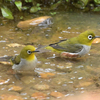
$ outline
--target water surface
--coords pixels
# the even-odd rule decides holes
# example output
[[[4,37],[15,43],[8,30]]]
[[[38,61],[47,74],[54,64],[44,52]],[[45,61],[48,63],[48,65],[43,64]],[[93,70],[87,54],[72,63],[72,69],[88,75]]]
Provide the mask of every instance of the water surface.
[[[55,98],[50,95],[50,93],[56,91],[61,93],[67,96],[73,95],[77,93],[83,93],[86,91],[98,91],[100,84],[99,80],[100,68],[100,58],[99,60],[100,52],[100,43],[96,44],[93,44],[91,49],[89,53],[83,57],[82,58],[74,59],[67,59],[59,57],[59,54],[55,54],[54,52],[49,52],[38,54],[36,54],[36,55],[38,59],[38,65],[35,71],[39,73],[43,73],[47,72],[52,73],[55,75],[53,77],[45,78],[43,78],[39,76],[34,76],[30,75],[30,76],[26,75],[21,76],[21,80],[17,80],[14,76],[15,75],[9,74],[9,70],[11,69],[11,66],[7,65],[0,64],[1,73],[0,74],[0,82],[1,82],[0,86],[0,90],[1,90],[0,94],[6,94],[6,93],[15,95],[20,96],[25,99],[33,99],[30,97],[33,93],[38,92],[42,92],[46,94],[48,99],[52,100],[50,99]],[[19,54],[21,49],[22,49],[22,46],[16,47],[9,47],[8,44],[15,43],[21,44],[21,45],[29,43],[33,43],[35,47],[38,47],[38,45],[48,45],[48,44],[57,42],[62,39],[69,38],[71,38],[77,36],[82,32],[87,31],[85,30],[92,29],[95,33],[95,34],[100,36],[100,28],[99,30],[100,24],[100,18],[99,14],[88,13],[84,13],[80,12],[81,13],[69,12],[61,12],[54,16],[53,17],[53,25],[50,27],[46,28],[42,28],[36,27],[35,29],[34,27],[32,31],[25,31],[19,30],[15,27],[17,23],[12,22],[8,22],[4,19],[5,25],[1,26],[0,27],[0,56],[14,56],[15,54]],[[49,87],[50,88],[41,90],[34,87],[37,84],[45,84],[49,86]],[[21,91],[17,91],[13,90],[10,89],[10,85],[11,87],[15,86],[19,86],[23,88]],[[29,14],[26,18],[27,19],[31,19],[30,15]],[[3,81],[7,81],[4,84]]]

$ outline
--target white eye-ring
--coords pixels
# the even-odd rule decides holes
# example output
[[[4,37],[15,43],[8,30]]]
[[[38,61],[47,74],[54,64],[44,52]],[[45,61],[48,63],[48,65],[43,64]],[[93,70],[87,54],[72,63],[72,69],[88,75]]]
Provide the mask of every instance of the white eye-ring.
[[[91,40],[93,39],[92,35],[88,35],[88,39]]]
[[[27,53],[29,54],[33,53],[29,50],[27,50]]]

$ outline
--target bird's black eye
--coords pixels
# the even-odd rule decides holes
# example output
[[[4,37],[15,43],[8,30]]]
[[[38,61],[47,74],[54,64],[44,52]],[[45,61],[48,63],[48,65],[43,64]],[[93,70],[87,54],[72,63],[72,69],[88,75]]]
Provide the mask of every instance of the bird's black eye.
[[[93,39],[92,35],[88,35],[88,39],[91,40]]]
[[[27,50],[27,53],[29,54],[33,53],[29,50]]]

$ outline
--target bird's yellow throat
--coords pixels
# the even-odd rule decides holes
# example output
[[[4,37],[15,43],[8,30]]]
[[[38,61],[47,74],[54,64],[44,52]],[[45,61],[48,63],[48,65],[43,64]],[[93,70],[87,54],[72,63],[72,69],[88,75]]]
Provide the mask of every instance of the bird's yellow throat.
[[[31,61],[35,59],[35,56],[33,52],[32,54],[27,57],[26,60]]]

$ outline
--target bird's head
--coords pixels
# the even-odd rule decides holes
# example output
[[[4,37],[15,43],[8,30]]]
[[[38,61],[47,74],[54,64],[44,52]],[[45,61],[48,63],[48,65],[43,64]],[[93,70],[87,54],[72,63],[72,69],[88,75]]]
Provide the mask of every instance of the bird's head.
[[[35,56],[35,52],[39,52],[40,51],[36,50],[34,46],[29,45],[25,46],[21,51],[20,54],[21,58],[28,60],[34,60]]]
[[[95,36],[94,32],[90,30],[88,30],[84,32],[79,35],[78,38],[79,43],[86,45],[91,46],[92,43],[95,38],[100,38],[100,36]]]

